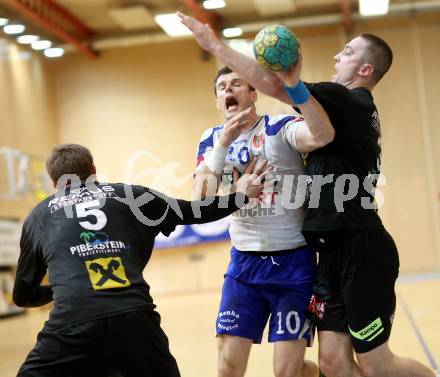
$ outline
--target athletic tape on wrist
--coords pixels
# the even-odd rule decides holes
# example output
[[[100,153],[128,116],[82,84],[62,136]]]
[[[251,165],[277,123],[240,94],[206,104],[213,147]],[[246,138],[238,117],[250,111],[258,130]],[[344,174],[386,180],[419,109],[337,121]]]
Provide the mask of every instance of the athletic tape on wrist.
[[[310,96],[310,92],[303,82],[299,80],[299,82],[296,86],[292,87],[290,87],[285,85],[284,87],[291,100],[297,105],[300,105],[304,103],[308,100]]]
[[[221,174],[223,171],[225,164],[225,159],[227,155],[228,149],[217,143],[208,157],[205,162],[210,171],[214,173],[215,174]]]

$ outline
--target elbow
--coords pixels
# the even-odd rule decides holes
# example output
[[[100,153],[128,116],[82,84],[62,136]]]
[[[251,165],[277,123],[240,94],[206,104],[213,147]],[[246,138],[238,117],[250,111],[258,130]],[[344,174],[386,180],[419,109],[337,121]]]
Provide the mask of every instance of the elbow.
[[[335,133],[333,127],[326,132],[321,134],[313,139],[313,141],[307,145],[307,152],[308,152],[324,147],[334,141]]]
[[[14,304],[19,307],[23,307],[23,308],[28,306],[27,300],[23,297],[19,295],[18,295],[14,290],[12,299]]]
[[[325,145],[329,144],[334,141],[335,135],[335,131],[333,127],[330,127],[330,128],[327,133],[324,139],[324,141]]]
[[[335,131],[332,125],[330,124],[325,130],[325,132],[322,132],[319,136],[315,141],[316,146],[319,148],[323,147],[329,144],[334,141],[335,135]]]

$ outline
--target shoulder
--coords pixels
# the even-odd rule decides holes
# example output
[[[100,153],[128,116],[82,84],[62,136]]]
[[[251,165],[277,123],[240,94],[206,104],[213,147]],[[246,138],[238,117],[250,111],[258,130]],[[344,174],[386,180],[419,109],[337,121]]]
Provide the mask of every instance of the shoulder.
[[[202,133],[201,139],[199,143],[197,154],[199,157],[205,154],[205,153],[213,148],[214,144],[218,138],[222,129],[223,129],[223,125],[218,125],[220,126],[213,127],[206,130]]]
[[[357,101],[360,105],[370,106],[374,106],[374,100],[371,92],[366,88],[360,87],[361,88],[356,88],[349,91],[351,96],[352,96],[353,100]]]
[[[272,116],[266,115],[266,133],[268,136],[272,136],[276,135],[285,127],[295,124],[304,120],[301,116],[292,114],[280,114]]]
[[[213,127],[209,128],[204,131],[203,132],[201,136],[201,141],[207,140],[214,137],[214,135],[218,134],[223,128],[223,124]]]
[[[352,89],[349,89],[343,85],[337,83],[329,82],[320,82],[318,83],[306,83],[306,85],[311,92],[313,96],[319,100],[324,99],[334,102],[340,101],[342,99],[350,99],[354,101],[366,101],[373,102],[373,98],[370,90],[364,87],[360,87]]]
[[[24,222],[24,225],[29,226],[34,226],[40,222],[41,218],[48,214],[48,210],[50,206],[51,203],[55,197],[55,194],[52,194],[37,204],[32,210],[27,217]]]

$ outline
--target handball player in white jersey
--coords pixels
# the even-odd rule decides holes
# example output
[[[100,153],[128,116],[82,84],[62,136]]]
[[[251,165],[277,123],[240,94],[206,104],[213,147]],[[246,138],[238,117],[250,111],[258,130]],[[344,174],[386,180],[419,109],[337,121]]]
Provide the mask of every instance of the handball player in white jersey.
[[[267,160],[273,170],[272,178],[266,177],[265,188],[263,195],[232,215],[230,230],[232,245],[230,262],[225,275],[221,301],[216,323],[219,356],[218,361],[218,377],[236,377],[244,375],[252,343],[261,343],[264,328],[269,320],[268,341],[274,343],[274,374],[278,377],[317,376],[317,367],[311,362],[303,363],[306,346],[312,336],[307,310],[312,293],[316,262],[315,252],[307,246],[301,232],[303,214],[300,187],[296,193],[298,178],[304,174],[304,166],[301,153],[296,150],[297,142],[324,145],[331,141],[332,135],[325,132],[313,134],[301,117],[293,115],[257,116],[255,105],[257,95],[256,90],[225,66],[218,73],[214,81],[217,108],[224,114],[225,122],[204,132],[199,145],[197,155],[198,162],[195,174],[193,193],[196,197],[211,195],[222,185],[228,192],[232,181],[245,172],[248,164],[252,159]],[[207,184],[214,176],[214,184]]]

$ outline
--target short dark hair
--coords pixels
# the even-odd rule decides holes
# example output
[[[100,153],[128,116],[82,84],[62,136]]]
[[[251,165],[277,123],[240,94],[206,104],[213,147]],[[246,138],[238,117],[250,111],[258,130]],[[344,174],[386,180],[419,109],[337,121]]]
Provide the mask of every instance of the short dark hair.
[[[65,174],[75,174],[79,177],[81,181],[85,181],[94,171],[93,158],[90,150],[83,146],[78,144],[61,144],[54,147],[49,157],[46,162],[46,167],[51,180],[56,184],[61,176]]]
[[[368,42],[368,47],[364,54],[364,58],[366,62],[371,64],[375,67],[372,76],[374,83],[378,83],[385,74],[389,69],[392,63],[393,59],[393,54],[392,50],[388,44],[381,38],[375,35],[371,34],[361,34],[360,37]]]
[[[235,72],[233,70],[226,66],[224,66],[218,71],[216,76],[214,80],[214,91],[215,95],[217,95],[216,86],[217,81],[220,76]],[[255,89],[252,85],[248,84],[250,92],[251,91],[255,91]]]

